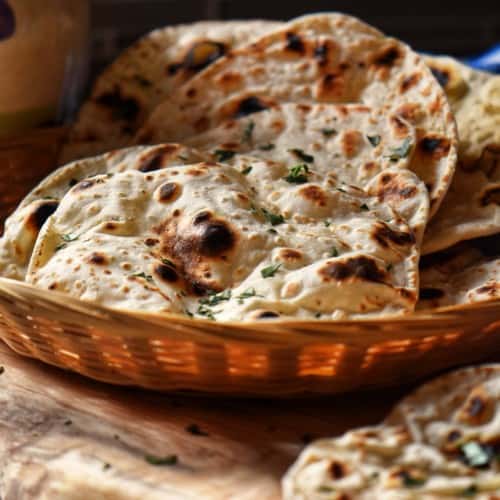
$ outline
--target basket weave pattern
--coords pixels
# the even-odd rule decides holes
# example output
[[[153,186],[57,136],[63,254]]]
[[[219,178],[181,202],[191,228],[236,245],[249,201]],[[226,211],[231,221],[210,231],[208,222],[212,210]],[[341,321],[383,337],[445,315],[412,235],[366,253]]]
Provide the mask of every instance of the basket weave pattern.
[[[226,324],[171,315],[143,315],[110,310],[56,293],[38,289],[27,284],[0,278],[0,337],[17,352],[95,379],[116,384],[133,385],[160,390],[184,390],[226,394],[286,396],[303,393],[332,393],[394,385],[412,381],[450,367],[500,355],[500,301],[392,320],[348,322],[316,321],[275,321],[250,324]],[[20,192],[35,184],[40,175],[36,169],[37,143],[31,176],[25,170],[20,188],[11,187],[13,192]]]

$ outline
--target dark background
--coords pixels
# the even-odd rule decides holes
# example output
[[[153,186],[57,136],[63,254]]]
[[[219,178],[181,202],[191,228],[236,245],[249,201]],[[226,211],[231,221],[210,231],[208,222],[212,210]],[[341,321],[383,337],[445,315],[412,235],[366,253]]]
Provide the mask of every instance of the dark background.
[[[284,20],[306,13],[336,10],[358,16],[389,34],[401,38],[418,50],[439,53],[445,53],[461,57],[477,54],[500,41],[500,1],[495,2],[461,1],[449,2],[419,0],[392,2],[370,1],[320,0],[316,1],[296,0],[91,0],[93,21],[92,45],[94,74],[115,57],[117,53],[149,30],[166,25],[208,19],[266,18]]]

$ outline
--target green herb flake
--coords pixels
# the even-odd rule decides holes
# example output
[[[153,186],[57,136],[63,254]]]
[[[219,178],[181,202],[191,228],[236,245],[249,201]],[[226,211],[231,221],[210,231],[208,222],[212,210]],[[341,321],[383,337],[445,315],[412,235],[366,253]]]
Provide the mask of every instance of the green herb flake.
[[[271,143],[267,143],[269,144],[260,145],[259,148],[259,150],[265,151],[269,151],[274,149],[275,147],[275,145]]]
[[[277,230],[272,228],[269,228],[267,232],[272,234],[276,234],[274,235],[278,234]]]
[[[471,497],[476,496],[479,491],[477,485],[473,484],[461,492],[461,496],[464,497]]]
[[[274,276],[278,271],[281,267],[282,265],[280,262],[279,264],[275,264],[262,269],[261,270],[261,275],[263,278],[267,278],[274,277]]]
[[[173,262],[169,259],[165,258],[161,258],[161,262],[164,264],[173,268],[176,268],[176,266],[174,262]]]
[[[307,163],[312,163],[314,162],[314,158],[313,156],[306,153],[303,150],[296,148],[292,149],[288,151],[293,154],[301,160]]]
[[[324,220],[323,222],[325,226],[326,227],[330,227],[331,225],[331,221],[329,220]]]
[[[80,237],[78,236],[73,236],[69,234],[62,234],[61,237],[62,240],[66,242],[72,242],[78,239]]]
[[[330,252],[330,257],[338,257],[339,255],[338,249],[336,247],[332,247],[331,251]]]
[[[261,209],[262,214],[266,220],[268,222],[273,226],[279,225],[285,222],[284,216],[280,214],[276,214],[265,209]]]
[[[319,487],[318,487],[317,491],[320,493],[334,493],[335,491],[335,489],[329,486],[324,485]]]
[[[146,462],[147,462],[152,465],[159,466],[173,466],[177,464],[178,463],[178,459],[177,455],[168,455],[164,457],[159,457],[151,455],[147,455],[144,457]]]
[[[228,289],[224,291],[219,293],[214,293],[210,294],[207,298],[200,299],[200,304],[205,305],[211,307],[216,305],[224,301],[229,301],[231,298],[231,291],[232,290]]]
[[[198,436],[205,436],[203,437],[209,436],[209,434],[201,429],[198,425],[193,423],[194,424],[191,424],[186,427],[186,431],[193,435]]]
[[[370,209],[367,204],[363,204],[360,206],[360,210],[363,211],[369,211]]]
[[[401,476],[402,476],[403,483],[405,487],[412,488],[416,488],[420,487],[424,485],[426,481],[426,479],[422,478],[417,478],[411,475],[407,472],[403,472]]]
[[[253,121],[249,121],[246,126],[243,133],[242,142],[245,143],[250,143],[251,141],[253,132],[255,127],[255,123]]]
[[[131,275],[131,277],[143,278],[144,279],[149,282],[153,282],[153,277],[150,275],[145,274],[144,272],[139,272],[141,273],[136,273]]]
[[[377,147],[380,143],[381,141],[381,137],[382,136],[378,135],[371,136],[368,135],[366,136],[368,140],[373,147]]]
[[[489,449],[485,448],[479,443],[475,441],[470,442],[466,443],[461,446],[461,451],[466,464],[471,467],[478,468],[488,466],[491,462],[492,458],[492,454]]]
[[[188,310],[186,308],[185,311],[184,311],[187,316],[191,318],[195,317],[194,316],[194,314]]]
[[[236,152],[230,150],[226,150],[218,149],[219,150],[215,150],[214,155],[217,161],[220,162],[224,162],[229,160],[233,158],[236,154]]]
[[[314,317],[317,319],[318,319],[323,315],[319,312],[316,312]]]
[[[206,306],[204,305],[200,305],[198,308],[197,313],[198,315],[207,317],[209,319],[215,321],[216,319],[214,315],[214,312]]]
[[[397,148],[393,148],[391,153],[388,157],[392,162],[396,162],[404,158],[408,157],[411,151],[412,147],[412,143],[411,138],[407,137],[401,146]]]
[[[346,190],[343,188],[337,187],[336,190],[343,193],[346,193]]]
[[[248,166],[244,168],[241,172],[243,175],[247,175],[252,171],[253,167],[252,166]]]
[[[242,304],[245,299],[255,297],[262,297],[262,295],[258,295],[254,287],[247,289],[238,296],[236,297],[238,300],[239,304]]]
[[[321,130],[322,134],[326,137],[330,137],[337,134],[337,130],[332,128],[324,128]]]
[[[302,184],[308,182],[308,177],[309,169],[306,164],[300,164],[289,169],[289,174],[283,179],[288,182],[294,184]]]

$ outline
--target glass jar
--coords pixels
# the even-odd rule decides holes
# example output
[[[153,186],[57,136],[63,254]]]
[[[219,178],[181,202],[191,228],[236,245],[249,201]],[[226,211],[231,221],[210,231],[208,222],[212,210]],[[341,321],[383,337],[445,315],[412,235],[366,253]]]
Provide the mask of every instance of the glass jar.
[[[0,0],[0,135],[21,132],[47,123],[59,123],[73,111],[85,83],[87,64],[87,56],[89,25],[89,0]]]

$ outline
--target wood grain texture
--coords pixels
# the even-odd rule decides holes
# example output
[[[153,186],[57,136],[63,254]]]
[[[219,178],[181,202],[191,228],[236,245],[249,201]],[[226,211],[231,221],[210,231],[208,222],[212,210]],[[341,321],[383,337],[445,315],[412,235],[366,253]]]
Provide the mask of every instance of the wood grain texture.
[[[224,499],[263,500],[280,499],[280,479],[307,439],[334,435],[354,426],[377,423],[403,391],[352,395],[318,399],[286,401],[203,398],[161,394],[133,389],[106,386],[19,356],[0,343],[0,365],[5,368],[0,378],[0,496],[3,500],[114,499]],[[153,466],[146,461],[146,454],[157,457],[178,456],[177,466]],[[190,432],[186,429],[194,424],[199,435]]]

